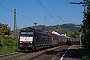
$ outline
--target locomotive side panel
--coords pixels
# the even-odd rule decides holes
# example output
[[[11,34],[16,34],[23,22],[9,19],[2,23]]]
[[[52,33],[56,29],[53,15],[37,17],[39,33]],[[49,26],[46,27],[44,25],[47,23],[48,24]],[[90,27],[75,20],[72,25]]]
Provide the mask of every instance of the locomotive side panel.
[[[38,46],[36,47],[45,48],[43,47],[47,48],[45,47],[49,46],[49,36],[47,35],[38,33]]]

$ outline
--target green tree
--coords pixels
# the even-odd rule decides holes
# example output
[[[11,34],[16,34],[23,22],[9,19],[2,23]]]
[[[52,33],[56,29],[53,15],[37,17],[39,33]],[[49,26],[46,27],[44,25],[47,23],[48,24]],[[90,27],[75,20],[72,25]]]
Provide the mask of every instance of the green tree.
[[[0,48],[1,48],[3,43],[2,32],[0,32]]]
[[[75,31],[74,34],[75,37],[78,38],[80,37],[80,35],[78,31]]]
[[[90,0],[87,1],[88,5],[87,8],[87,12],[85,14],[85,19],[82,21],[84,26],[84,31],[85,29],[84,33],[86,38],[84,42],[86,42],[84,44],[85,48],[86,48],[90,49]],[[85,32],[86,30],[86,34]]]
[[[8,24],[1,24],[0,22],[0,31],[3,33],[1,34],[8,35],[10,34],[10,27],[8,27]]]
[[[61,28],[59,24],[58,23],[54,29],[57,30],[61,30]]]
[[[75,31],[71,33],[67,36],[78,38],[80,37],[80,35],[78,31]]]
[[[67,34],[71,37],[74,37],[74,33],[72,32],[69,34]]]

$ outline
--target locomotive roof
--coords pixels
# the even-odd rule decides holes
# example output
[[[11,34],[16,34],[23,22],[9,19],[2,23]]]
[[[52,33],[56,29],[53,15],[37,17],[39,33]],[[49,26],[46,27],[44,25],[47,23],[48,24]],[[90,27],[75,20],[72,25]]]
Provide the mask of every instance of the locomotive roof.
[[[41,31],[43,30],[33,28],[31,27],[26,27],[28,28],[24,28],[20,31],[37,31],[35,32],[43,34],[48,35],[47,32]]]
[[[40,34],[48,35],[48,33],[43,31],[35,30],[37,33],[42,33]]]
[[[34,30],[41,31],[43,30],[32,28],[34,27],[27,27],[22,29],[23,30],[27,30],[27,31],[31,30],[36,31]]]

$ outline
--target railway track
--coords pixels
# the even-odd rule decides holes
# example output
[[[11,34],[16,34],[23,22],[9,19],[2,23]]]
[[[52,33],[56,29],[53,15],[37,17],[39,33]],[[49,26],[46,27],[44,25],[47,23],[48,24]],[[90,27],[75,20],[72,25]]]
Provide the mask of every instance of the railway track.
[[[53,50],[47,51],[43,54],[35,57],[33,58],[27,59],[30,60],[56,60],[61,58],[61,57],[64,53],[70,46],[69,46],[63,45],[65,46],[61,46],[58,48]]]
[[[32,52],[27,52],[25,53],[21,52],[17,52],[15,53],[2,56],[0,56],[0,60],[60,60],[61,59],[62,60],[63,57],[62,57],[64,53],[69,49],[67,48],[71,48],[70,47],[69,45],[62,45],[64,46],[60,46],[52,48],[51,48],[44,50],[43,50],[36,52],[30,53]]]
[[[57,47],[51,48],[44,50],[40,51],[31,53],[32,52],[17,52],[13,53],[0,56],[0,60],[16,60],[14,59],[18,60],[16,59],[21,60],[26,60],[35,58],[42,55],[46,53],[50,53],[49,52],[57,49],[63,47],[61,46]]]
[[[36,52],[30,53],[24,56],[24,55],[17,58],[17,59],[24,60],[31,60],[36,58],[36,60],[38,56],[39,57],[43,55],[52,51],[60,48],[64,46],[59,46],[57,47],[51,48],[44,50]]]
[[[33,58],[27,59],[30,60],[81,60],[81,58],[79,54],[78,50],[77,46],[78,48],[78,45],[74,45],[70,46],[66,45],[68,46],[64,46],[60,48],[50,51],[48,51],[45,53],[39,56]]]
[[[2,55],[0,56],[0,60],[11,60],[20,56],[27,55],[27,53],[19,52],[13,52],[15,53],[5,54],[7,55]]]

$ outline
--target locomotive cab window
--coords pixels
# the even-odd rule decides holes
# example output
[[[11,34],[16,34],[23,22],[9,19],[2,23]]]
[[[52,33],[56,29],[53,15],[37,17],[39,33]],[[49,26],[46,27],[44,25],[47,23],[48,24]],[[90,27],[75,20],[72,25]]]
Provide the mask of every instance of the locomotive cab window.
[[[27,34],[27,32],[21,32],[21,34]]]
[[[33,32],[27,32],[27,34],[33,34]]]

